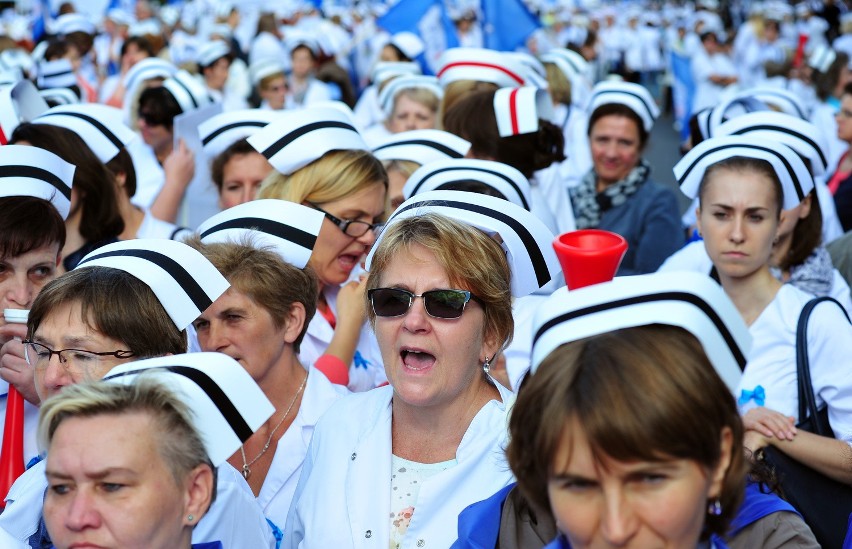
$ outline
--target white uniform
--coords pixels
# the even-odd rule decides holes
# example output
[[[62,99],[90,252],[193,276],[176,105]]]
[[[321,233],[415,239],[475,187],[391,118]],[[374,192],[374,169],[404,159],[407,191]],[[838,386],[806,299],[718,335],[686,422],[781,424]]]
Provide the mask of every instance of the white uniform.
[[[558,165],[558,172],[565,187],[572,187],[577,185],[585,174],[593,167],[587,133],[588,123],[588,114],[581,108],[575,104],[570,107],[559,103],[554,108],[554,115],[551,119],[552,123],[562,128],[565,141],[564,152],[567,158]]]
[[[512,391],[517,392],[520,382],[525,374],[529,371],[531,363],[531,353],[533,333],[533,318],[535,313],[547,299],[549,295],[532,294],[514,300],[512,306],[512,313],[514,321],[514,332],[512,342],[504,351],[506,359],[506,369]]]
[[[390,536],[392,463],[391,412],[392,387],[388,386],[365,393],[348,396],[334,404],[317,425],[285,528],[284,548],[388,548]],[[485,499],[510,483],[513,477],[505,459],[504,448],[507,442],[507,417],[514,398],[510,391],[497,384],[502,401],[492,400],[485,404],[473,419],[456,452],[457,464],[428,478],[422,485],[409,526],[400,547],[406,548],[448,548],[458,537],[457,526],[459,513],[470,504]]]
[[[163,186],[165,179],[165,174],[152,149],[140,137],[131,141],[126,148],[132,159],[136,173],[137,187],[136,192],[130,200],[133,204],[144,209],[150,208]]]
[[[349,392],[345,388],[332,384],[320,371],[309,367],[309,373],[302,400],[297,414],[292,423],[279,441],[269,471],[258,496],[257,500],[267,518],[283,529],[316,423],[331,405]]]
[[[797,324],[802,307],[814,297],[786,283],[781,288],[775,298],[749,328],[754,343],[738,389],[754,390],[758,384],[765,389],[765,407],[789,416],[798,417],[798,404],[795,342]],[[836,438],[852,443],[852,356],[849,352],[849,343],[852,339],[852,327],[836,304],[828,302],[818,305],[809,319],[807,335],[811,377],[818,408],[827,403],[830,422]],[[740,408],[743,413],[757,405],[752,399]]]
[[[692,74],[695,85],[695,92],[693,103],[692,112],[697,112],[705,108],[714,106],[722,100],[726,93],[733,93],[735,86],[723,86],[710,81],[710,76],[736,76],[736,69],[731,58],[723,53],[717,53],[710,56],[702,47],[693,57],[691,61]]]
[[[192,541],[198,543],[221,541],[225,548],[274,548],[276,543],[271,530],[247,483],[236,469],[226,463],[217,468],[216,499],[208,511],[193,530]],[[0,528],[17,540],[26,543],[29,538],[37,532],[42,515],[43,499],[48,486],[45,474],[46,459],[26,471],[11,488],[6,499],[7,505],[0,517]]]
[[[191,230],[166,221],[161,220],[153,216],[149,210],[143,208],[144,213],[144,217],[136,234],[136,238],[145,238],[168,239],[180,241],[194,233]]]
[[[829,169],[836,167],[844,152],[849,148],[849,144],[839,139],[837,135],[837,124],[835,119],[835,115],[839,109],[839,104],[835,105],[830,102],[821,102],[813,107],[811,114],[810,121],[823,131],[824,138],[828,144],[828,150],[825,152],[828,160]]]

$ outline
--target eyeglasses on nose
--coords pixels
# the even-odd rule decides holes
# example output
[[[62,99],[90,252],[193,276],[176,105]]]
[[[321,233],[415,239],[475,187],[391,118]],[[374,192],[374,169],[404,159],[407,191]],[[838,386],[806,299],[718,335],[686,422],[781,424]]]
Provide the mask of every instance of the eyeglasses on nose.
[[[38,368],[42,368],[46,367],[53,355],[58,355],[60,363],[66,365],[85,366],[101,360],[105,357],[112,357],[120,359],[124,359],[132,357],[136,354],[131,351],[121,350],[109,352],[98,352],[76,349],[71,349],[53,350],[45,345],[29,340],[23,341],[25,348],[25,358],[27,363]]]
[[[423,298],[426,313],[432,317],[442,319],[455,319],[460,317],[465,309],[467,303],[472,299],[478,302],[482,305],[482,301],[469,291],[453,289],[439,289],[427,291],[419,295],[400,288],[376,288],[368,291],[368,296],[375,314],[379,317],[396,317],[405,315],[412,305],[414,298]]]
[[[370,223],[363,221],[355,220],[341,219],[331,214],[312,202],[307,202],[310,206],[324,214],[326,218],[337,226],[341,231],[349,236],[356,238],[364,235],[370,230],[376,232],[384,225],[381,223]]]

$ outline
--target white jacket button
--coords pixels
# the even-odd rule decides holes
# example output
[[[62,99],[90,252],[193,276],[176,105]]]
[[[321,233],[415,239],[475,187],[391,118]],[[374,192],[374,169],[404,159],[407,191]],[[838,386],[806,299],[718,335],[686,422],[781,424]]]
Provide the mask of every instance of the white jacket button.
[[[421,548],[425,546],[425,542],[423,539],[419,539],[416,544],[418,546],[416,547],[421,547]]]
[[[356,459],[357,455],[357,453],[352,453],[351,458],[352,462],[353,461]]]
[[[365,538],[369,538],[368,539],[372,537],[372,533],[371,530],[367,530],[365,533]]]

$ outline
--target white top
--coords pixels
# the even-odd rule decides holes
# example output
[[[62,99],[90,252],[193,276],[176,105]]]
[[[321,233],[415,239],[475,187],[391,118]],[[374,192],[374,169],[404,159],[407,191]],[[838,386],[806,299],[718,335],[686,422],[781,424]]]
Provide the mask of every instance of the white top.
[[[179,226],[175,224],[155,218],[148,209],[142,208],[144,213],[144,217],[136,234],[136,238],[145,238],[168,239],[182,241],[187,237],[192,235],[194,232],[187,228]]]
[[[163,186],[165,179],[165,174],[162,167],[157,160],[152,148],[145,143],[143,139],[140,137],[128,143],[127,150],[131,157],[135,168],[137,184],[136,194],[130,199],[133,204],[144,209],[150,208]]]
[[[276,543],[269,526],[247,483],[236,469],[226,463],[217,468],[216,498],[209,510],[201,519],[193,531],[192,538],[193,543],[221,541],[224,547],[275,548]],[[37,531],[42,514],[43,501],[48,485],[45,475],[46,459],[26,471],[13,485],[6,499],[7,505],[0,517],[0,529],[24,543]]]
[[[737,85],[723,86],[710,81],[710,76],[736,76],[736,69],[731,58],[721,53],[710,55],[702,47],[694,56],[691,61],[691,68],[693,79],[695,83],[695,93],[693,101],[692,112],[697,112],[705,108],[715,106],[728,94],[733,93]]]
[[[376,85],[369,85],[362,93],[355,105],[353,111],[355,116],[355,120],[359,130],[362,131],[374,125],[382,122],[386,116],[378,100],[378,89]]]
[[[814,297],[786,283],[781,288],[774,299],[749,328],[754,343],[739,388],[753,391],[758,384],[765,389],[765,406],[788,416],[798,417],[798,405],[795,340],[797,324],[802,307]],[[852,339],[852,327],[836,304],[828,302],[816,306],[809,320],[807,334],[811,377],[818,407],[828,404],[829,420],[837,438],[852,443],[852,356],[849,352],[849,343]],[[756,405],[753,400],[740,407],[743,413]]]
[[[319,419],[331,405],[343,396],[349,393],[345,388],[332,384],[321,372],[309,367],[309,373],[302,400],[298,412],[291,425],[279,440],[270,468],[257,499],[266,517],[279,527],[283,529],[312,435],[316,424]]]
[[[585,110],[575,104],[570,107],[559,103],[554,108],[551,122],[558,126],[562,129],[565,141],[564,153],[567,158],[558,164],[558,172],[564,186],[569,188],[578,185],[582,178],[593,166],[587,132],[588,124],[588,115]]]
[[[533,317],[538,308],[548,299],[549,295],[537,293],[514,299],[512,306],[512,313],[514,320],[514,332],[511,344],[505,349],[504,353],[506,360],[506,368],[511,390],[517,392],[520,382],[525,374],[529,371],[531,364],[531,355],[533,331]]]
[[[828,149],[826,155],[831,172],[833,172],[843,154],[850,147],[847,143],[839,139],[837,135],[837,124],[835,118],[838,107],[826,102],[821,102],[815,105],[811,114],[810,121],[823,131],[824,138],[828,144]]]
[[[388,548],[390,537],[392,454],[391,428],[393,387],[387,386],[366,393],[351,395],[335,403],[317,425],[287,523],[283,548],[331,547],[336,549],[355,548]],[[485,404],[473,419],[456,452],[457,464],[429,478],[420,488],[416,509],[400,546],[404,548],[449,548],[458,536],[457,526],[459,513],[470,504],[485,499],[514,480],[505,459],[504,448],[507,442],[507,417],[515,397],[498,383],[501,401],[492,400]]]

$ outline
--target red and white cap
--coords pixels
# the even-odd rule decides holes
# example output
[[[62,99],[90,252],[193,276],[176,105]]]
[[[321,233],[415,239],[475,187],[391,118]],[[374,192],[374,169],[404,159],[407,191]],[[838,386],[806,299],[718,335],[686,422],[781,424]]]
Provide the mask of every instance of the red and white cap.
[[[440,68],[437,73],[441,86],[445,87],[449,84],[456,81],[469,80],[493,83],[501,87],[516,87],[528,84],[526,77],[528,69],[519,61],[497,51],[480,48],[450,48],[443,53],[439,61]]]
[[[536,132],[539,128],[539,119],[550,119],[552,115],[552,102],[548,91],[529,86],[518,88],[502,88],[496,91],[493,100],[494,109],[499,135],[505,137]]]

